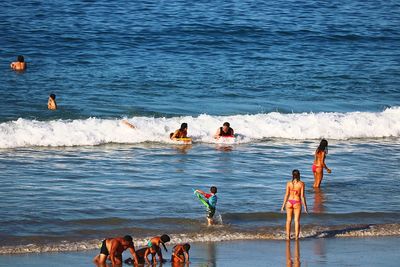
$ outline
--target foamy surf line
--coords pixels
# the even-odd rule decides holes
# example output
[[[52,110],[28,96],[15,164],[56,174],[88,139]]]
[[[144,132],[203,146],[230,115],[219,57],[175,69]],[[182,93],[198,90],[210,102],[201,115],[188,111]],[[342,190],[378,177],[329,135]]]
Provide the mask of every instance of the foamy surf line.
[[[366,225],[351,225],[338,227],[338,226],[332,228],[319,226],[307,227],[302,228],[301,238],[320,238],[343,237],[373,237],[396,236],[400,236],[400,224],[370,224]],[[205,233],[196,233],[172,234],[170,245],[181,243],[208,242],[217,242],[243,240],[282,240],[286,238],[282,230],[278,230],[274,227],[262,233],[258,232],[246,232],[222,230],[218,230],[218,227],[214,228]],[[10,246],[0,246],[0,254],[40,253],[53,252],[81,251],[99,249],[102,239],[93,239],[91,240],[78,241],[76,242],[62,241],[58,243],[44,244],[33,244]],[[141,239],[134,238],[135,248],[145,247],[150,236]]]
[[[229,121],[237,134],[234,143],[248,143],[270,138],[301,140],[326,138],[340,140],[368,138],[400,137],[400,107],[393,107],[380,112],[319,113],[304,113],[284,114],[275,112],[263,114],[222,116],[200,115],[196,117],[191,116],[167,118],[141,117],[126,118],[126,120],[135,125],[135,129],[130,128],[119,119],[106,119],[92,118],[81,120],[67,120],[45,121],[28,120],[21,118],[15,121],[0,123],[0,148],[9,148],[43,146],[92,146],[110,143],[129,143],[133,144],[146,142],[175,143],[169,139],[169,134],[178,128],[183,121],[189,124],[189,135],[193,138],[193,142],[204,143],[219,143],[213,137],[216,131],[224,121]]]

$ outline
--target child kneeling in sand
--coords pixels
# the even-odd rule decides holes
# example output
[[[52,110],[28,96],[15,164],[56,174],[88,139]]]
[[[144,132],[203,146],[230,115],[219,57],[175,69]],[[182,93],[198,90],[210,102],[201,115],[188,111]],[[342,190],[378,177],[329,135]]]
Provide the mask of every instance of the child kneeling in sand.
[[[190,244],[186,243],[184,244],[178,244],[173,247],[173,251],[171,257],[171,263],[185,263],[183,262],[189,263],[189,256]]]

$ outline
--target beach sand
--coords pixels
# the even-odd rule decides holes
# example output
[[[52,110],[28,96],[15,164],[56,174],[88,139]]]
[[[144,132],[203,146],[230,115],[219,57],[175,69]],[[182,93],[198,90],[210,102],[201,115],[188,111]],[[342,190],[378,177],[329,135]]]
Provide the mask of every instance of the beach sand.
[[[377,237],[375,238],[339,238],[317,239],[305,239],[298,242],[290,241],[290,247],[286,241],[268,240],[235,241],[217,242],[192,243],[192,247],[190,252],[191,260],[190,266],[202,267],[229,266],[233,267],[256,266],[375,266],[399,266],[400,256],[398,247],[400,237]],[[31,267],[42,266],[94,266],[90,261],[99,251],[92,251],[57,253],[27,254],[4,255],[0,256],[0,266],[27,266]],[[129,253],[124,253],[124,259],[129,257]],[[169,261],[162,266],[171,266]],[[166,255],[168,260],[170,251]]]

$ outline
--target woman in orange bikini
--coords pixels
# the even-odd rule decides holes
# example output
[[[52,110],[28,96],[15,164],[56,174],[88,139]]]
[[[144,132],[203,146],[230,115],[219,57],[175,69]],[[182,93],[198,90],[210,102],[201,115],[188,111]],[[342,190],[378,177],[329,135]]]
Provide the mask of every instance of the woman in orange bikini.
[[[323,178],[323,168],[325,168],[329,174],[332,171],[326,166],[325,161],[326,156],[328,153],[328,144],[327,140],[323,139],[322,139],[319,146],[315,152],[314,162],[312,166],[312,170],[314,175],[314,181],[315,179],[313,186],[315,188],[319,188]]]
[[[302,208],[301,205],[302,203],[306,213],[308,213],[307,207],[304,190],[305,188],[304,182],[300,181],[300,172],[296,169],[292,171],[292,181],[287,182],[285,195],[281,210],[283,212],[286,206],[287,217],[286,224],[286,239],[290,240],[291,225],[293,218],[294,214],[295,228],[295,237],[296,241],[299,237],[300,227],[300,217]]]

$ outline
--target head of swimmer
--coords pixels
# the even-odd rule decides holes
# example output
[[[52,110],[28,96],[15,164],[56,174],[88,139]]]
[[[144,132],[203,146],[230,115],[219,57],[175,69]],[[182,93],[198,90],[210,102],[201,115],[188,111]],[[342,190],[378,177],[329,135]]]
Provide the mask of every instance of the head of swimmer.
[[[300,181],[300,174],[299,170],[295,169],[292,171],[292,181]]]
[[[182,131],[187,130],[188,126],[188,124],[186,123],[182,123],[180,129]]]
[[[325,151],[327,155],[328,149],[328,141],[326,139],[322,139],[320,142],[320,144],[318,148],[318,151]]]
[[[124,248],[125,249],[132,246],[133,244],[133,239],[130,235],[126,235],[123,238],[123,240],[122,244]]]
[[[20,55],[17,57],[17,61],[22,63],[23,61],[24,63],[24,56]]]
[[[186,243],[183,245],[183,247],[187,253],[190,249],[190,244]]]
[[[170,237],[168,235],[164,234],[160,237],[160,238],[163,243],[169,242],[170,241]]]
[[[213,186],[210,187],[210,192],[214,194],[218,193],[217,192],[217,187]]]
[[[230,123],[228,122],[224,122],[223,125],[223,131],[226,132],[228,131],[230,127]]]

